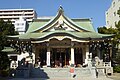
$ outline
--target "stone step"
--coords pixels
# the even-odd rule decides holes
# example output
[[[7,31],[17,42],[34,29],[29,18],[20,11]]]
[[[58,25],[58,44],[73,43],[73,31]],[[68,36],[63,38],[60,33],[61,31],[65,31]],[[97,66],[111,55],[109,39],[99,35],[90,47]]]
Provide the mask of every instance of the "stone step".
[[[43,68],[45,69],[41,68],[42,69],[38,68],[40,69],[33,69],[31,74],[33,78],[34,77],[42,77],[40,78],[51,77],[49,78],[54,77],[71,77],[70,69],[68,68]],[[75,68],[75,73],[74,74],[79,77],[87,77],[92,75],[90,69],[86,68]]]
[[[97,76],[100,77],[100,76],[104,77],[105,76],[104,69],[97,69],[94,67],[90,68],[71,68],[74,69],[74,73],[70,73],[70,68],[36,68],[26,69],[28,68],[22,69],[17,69],[16,72],[16,77],[24,77],[39,78],[49,78],[47,79],[52,78],[57,78],[62,77],[67,78],[71,77],[72,74],[72,76],[75,75],[77,77],[90,77],[95,78],[96,76],[96,71],[97,73],[98,71],[98,75]]]

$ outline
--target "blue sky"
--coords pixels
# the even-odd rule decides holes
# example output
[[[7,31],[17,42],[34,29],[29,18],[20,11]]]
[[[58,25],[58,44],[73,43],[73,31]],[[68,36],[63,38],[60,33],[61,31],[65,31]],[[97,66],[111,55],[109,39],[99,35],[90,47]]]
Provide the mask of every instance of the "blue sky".
[[[66,16],[68,16],[70,18],[92,18],[93,24],[95,29],[100,26],[104,26],[105,24],[105,12],[109,7],[111,4],[112,0],[0,0],[0,9],[9,9],[13,8],[11,9],[18,8],[31,8],[35,9],[39,17],[40,16],[55,16],[60,5],[62,5],[63,8]]]

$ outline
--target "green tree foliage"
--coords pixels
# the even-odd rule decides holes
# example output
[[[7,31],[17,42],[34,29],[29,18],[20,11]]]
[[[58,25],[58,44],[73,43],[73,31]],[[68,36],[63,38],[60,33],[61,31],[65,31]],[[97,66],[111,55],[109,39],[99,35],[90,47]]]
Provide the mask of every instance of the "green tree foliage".
[[[118,23],[115,23],[115,25],[117,30],[116,37],[115,37],[117,41],[117,45],[116,45],[117,46],[117,53],[116,54],[115,60],[119,63],[119,67],[120,67],[120,20],[118,21]],[[120,10],[119,9],[117,13],[120,16]],[[119,69],[120,70],[120,69]],[[120,72],[120,71],[119,72]]]
[[[6,53],[2,52],[0,54],[0,70],[6,70],[9,66],[9,62],[10,62],[8,57]]]
[[[120,27],[112,28],[100,27],[98,28],[96,29],[98,29],[98,33],[105,34],[113,34],[114,36],[113,41],[114,39],[114,43],[115,45],[119,42],[117,42],[119,38],[120,40]],[[117,24],[116,25],[117,27]]]
[[[105,34],[111,34],[115,35],[113,41],[111,41],[111,44],[113,44],[113,48],[115,49],[112,50],[117,50],[115,48],[116,47],[117,39],[116,40],[117,29],[113,28],[100,27],[98,28],[96,29],[98,29],[98,33]],[[114,52],[115,52],[116,51],[114,51]],[[113,56],[114,56],[114,55],[113,54]]]
[[[120,17],[120,10],[118,10],[117,13]]]
[[[115,23],[116,29],[117,27],[117,31],[116,35],[117,39],[119,39],[120,41],[120,21],[117,23]]]
[[[98,29],[98,33],[107,34],[116,34],[117,33],[117,29],[109,28],[107,30],[107,28],[103,26],[103,27],[96,28]]]
[[[16,31],[15,33],[14,25],[10,22],[12,21],[8,21],[6,22],[2,20],[0,20],[0,70],[6,69],[7,68],[9,64],[9,60],[6,53],[4,53],[1,51],[5,48],[3,47],[10,44],[7,43],[7,39],[6,36],[9,35],[13,35],[18,33]]]

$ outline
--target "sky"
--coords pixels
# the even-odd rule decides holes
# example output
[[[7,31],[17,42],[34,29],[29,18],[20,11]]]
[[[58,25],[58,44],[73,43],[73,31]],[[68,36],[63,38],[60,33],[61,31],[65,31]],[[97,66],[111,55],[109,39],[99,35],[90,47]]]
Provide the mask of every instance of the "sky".
[[[105,12],[107,11],[111,4],[112,0],[0,0],[0,9],[16,9],[20,8],[23,9],[27,8],[31,8],[35,10],[36,10],[38,17],[45,16],[55,16],[57,12],[59,7],[60,7],[60,5],[63,7],[65,15],[69,17],[70,18],[91,18],[93,23],[93,25],[96,31],[98,27],[106,25],[105,24]]]

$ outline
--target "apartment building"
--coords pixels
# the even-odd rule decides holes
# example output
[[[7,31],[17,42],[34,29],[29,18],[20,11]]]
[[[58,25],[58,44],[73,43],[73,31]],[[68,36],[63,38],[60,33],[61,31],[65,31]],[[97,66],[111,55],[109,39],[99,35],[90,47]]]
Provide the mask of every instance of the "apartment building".
[[[25,33],[26,29],[27,22],[31,22],[34,18],[37,18],[37,14],[35,10],[33,9],[0,9],[0,19],[4,19],[2,20],[7,21],[9,20],[13,22],[11,23],[13,23],[15,27],[15,31],[16,31],[20,32],[18,33],[21,34]]]
[[[106,27],[108,28],[113,27],[111,28],[115,28],[115,23],[118,23],[119,19],[120,21],[120,17],[117,13],[119,9],[120,11],[120,0],[112,0],[112,2],[109,8],[106,12],[105,15],[106,13]]]
[[[35,10],[33,9],[0,9],[0,19],[3,19],[5,21],[9,20],[13,22],[13,23],[17,20],[18,20],[20,16],[24,16],[24,19],[25,17],[27,21],[32,21],[33,18],[37,18],[37,15]]]

